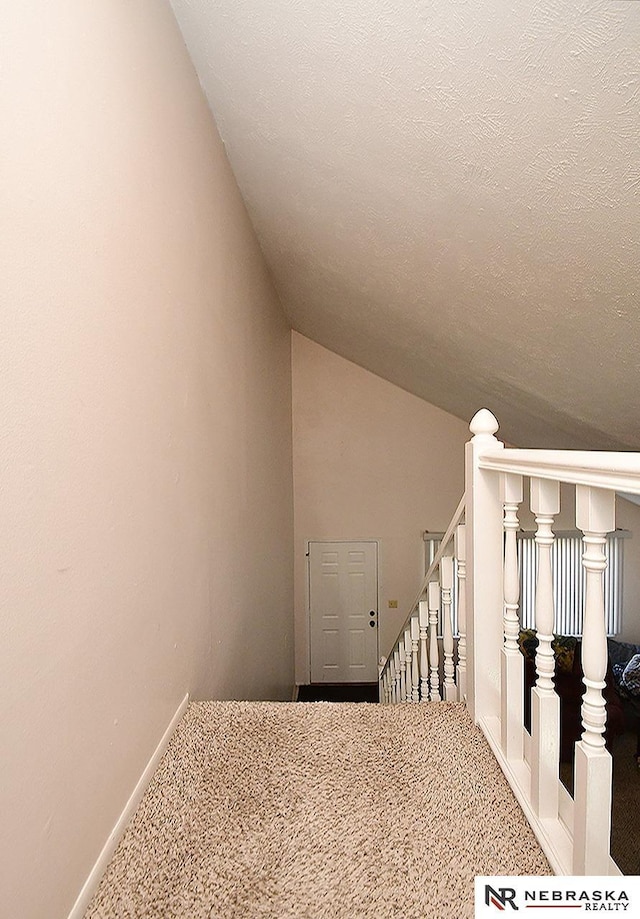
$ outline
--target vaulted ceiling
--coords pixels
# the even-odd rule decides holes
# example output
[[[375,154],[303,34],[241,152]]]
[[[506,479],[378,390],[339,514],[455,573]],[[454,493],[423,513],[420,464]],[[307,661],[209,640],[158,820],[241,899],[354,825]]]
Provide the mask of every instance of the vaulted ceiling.
[[[205,0],[173,0],[173,6],[292,327],[328,348],[466,420],[483,404],[499,417],[503,437],[518,445],[640,449],[640,0]]]

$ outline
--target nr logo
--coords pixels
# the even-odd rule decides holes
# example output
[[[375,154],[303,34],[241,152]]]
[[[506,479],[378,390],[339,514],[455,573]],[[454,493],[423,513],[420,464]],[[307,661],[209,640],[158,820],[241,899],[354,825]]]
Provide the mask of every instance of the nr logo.
[[[485,904],[488,906],[493,906],[500,910],[504,910],[507,903],[514,909],[519,909],[515,902],[516,893],[513,888],[498,888],[497,890],[486,884],[485,887]]]

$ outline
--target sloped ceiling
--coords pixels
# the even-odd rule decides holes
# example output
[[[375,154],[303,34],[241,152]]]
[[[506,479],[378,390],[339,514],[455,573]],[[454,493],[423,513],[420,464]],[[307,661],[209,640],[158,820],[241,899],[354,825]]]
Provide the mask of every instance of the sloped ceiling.
[[[503,437],[522,446],[640,448],[640,0],[300,0],[173,0],[174,8],[292,327],[324,346],[466,420],[483,404],[498,416]]]

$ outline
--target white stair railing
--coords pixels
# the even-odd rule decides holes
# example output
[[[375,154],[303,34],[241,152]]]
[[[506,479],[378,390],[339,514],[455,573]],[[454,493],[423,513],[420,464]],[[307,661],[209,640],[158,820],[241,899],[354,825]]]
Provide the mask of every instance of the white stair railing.
[[[621,873],[610,857],[612,760],[605,745],[606,709],[604,695],[607,654],[603,584],[605,539],[615,528],[615,492],[640,495],[640,453],[505,449],[495,436],[499,424],[485,408],[474,416],[465,459],[466,489],[395,644],[381,671],[381,698],[391,701],[464,701],[474,721],[480,726],[556,874],[612,875]],[[559,701],[554,684],[555,663],[552,647],[555,621],[552,554],[554,520],[560,509],[560,483],[575,488],[576,527],[582,534],[586,595],[581,649],[585,688],[582,706],[582,736],[575,746],[573,798],[559,779],[560,724]],[[538,642],[535,685],[531,691],[531,736],[524,727],[524,662],[519,647],[518,511],[524,497],[523,478],[530,478],[530,508],[535,517],[538,554],[535,619]],[[457,659],[451,624],[451,591],[455,558],[458,581],[458,626]],[[443,667],[440,661],[437,627],[440,604],[443,611]],[[408,667],[409,684],[397,685]]]
[[[603,548],[607,534],[615,529],[615,491],[640,495],[640,454],[603,452],[506,449],[496,438],[497,421],[484,409],[472,419],[466,466],[467,590],[466,609],[470,648],[467,698],[470,711],[485,734],[556,874],[603,875],[620,873],[610,856],[611,790],[612,760],[605,744],[606,708],[603,693],[607,663],[603,575],[606,565]],[[553,524],[560,507],[560,484],[575,489],[576,526],[583,534],[582,564],[586,580],[585,612],[581,644],[584,691],[582,709],[582,737],[575,745],[573,797],[559,780],[559,700],[553,683],[555,664],[551,643],[554,631],[554,597],[552,571]],[[522,665],[515,652],[518,595],[513,541],[524,476],[530,478],[530,507],[536,519],[538,556],[535,617],[538,642],[535,685],[531,692],[531,738],[524,729],[522,709]]]
[[[464,527],[460,522],[464,516],[464,500],[463,496],[421,585],[419,591],[396,641],[387,658],[383,660],[380,672],[380,699],[396,702],[458,701],[464,698],[461,689],[464,672],[459,669],[466,660],[459,655],[456,665],[453,631],[452,589],[455,558],[458,562],[458,597],[464,597],[465,564]],[[441,659],[438,632],[441,604],[443,612],[443,654]],[[460,644],[463,640],[465,618],[463,614],[460,618]]]

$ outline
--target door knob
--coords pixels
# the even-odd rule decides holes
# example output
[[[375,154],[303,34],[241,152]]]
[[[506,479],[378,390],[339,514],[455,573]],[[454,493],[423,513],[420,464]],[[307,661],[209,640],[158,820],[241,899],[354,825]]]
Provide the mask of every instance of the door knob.
[[[376,623],[375,622],[374,620],[370,620],[370,627],[375,628]]]

